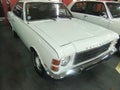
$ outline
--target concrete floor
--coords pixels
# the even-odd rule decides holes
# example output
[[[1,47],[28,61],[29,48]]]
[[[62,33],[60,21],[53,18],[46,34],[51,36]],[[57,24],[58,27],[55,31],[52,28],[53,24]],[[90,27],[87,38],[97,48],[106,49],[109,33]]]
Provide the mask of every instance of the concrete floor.
[[[42,78],[37,74],[32,65],[32,61],[30,57],[30,53],[20,39],[17,39],[13,38],[12,34],[8,27],[3,24],[5,23],[0,22],[0,86],[0,90],[120,90],[120,75],[115,69],[115,68],[119,61],[120,63],[120,57],[116,56],[118,55],[113,55],[111,59],[100,64],[94,68],[88,71],[85,71],[80,74],[75,75],[67,77],[61,80],[54,80],[50,78],[45,78],[47,79]]]

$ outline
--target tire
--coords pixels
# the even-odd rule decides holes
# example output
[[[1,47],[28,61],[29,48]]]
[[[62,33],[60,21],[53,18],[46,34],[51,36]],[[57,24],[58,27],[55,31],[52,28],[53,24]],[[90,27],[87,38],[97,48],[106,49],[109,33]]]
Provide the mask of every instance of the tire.
[[[35,51],[32,51],[31,53],[33,64],[34,67],[37,72],[41,77],[45,77],[46,73],[43,67],[39,58],[39,57]]]
[[[120,39],[119,39],[116,45],[117,50],[117,54],[120,55]]]
[[[117,54],[120,55],[120,42],[117,47]]]

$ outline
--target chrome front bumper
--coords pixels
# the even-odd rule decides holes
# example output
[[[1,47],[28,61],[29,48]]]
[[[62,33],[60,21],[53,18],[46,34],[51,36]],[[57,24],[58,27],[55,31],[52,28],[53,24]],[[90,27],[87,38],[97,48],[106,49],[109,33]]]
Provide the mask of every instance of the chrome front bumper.
[[[55,74],[48,70],[47,69],[47,73],[50,77],[51,75],[51,78],[57,79],[61,79],[70,74],[72,74],[81,70],[83,70],[91,66],[98,64],[98,63],[103,61],[109,58],[114,52],[115,51],[110,51],[101,56],[97,58],[96,59],[81,65],[75,67],[64,72],[59,74]]]

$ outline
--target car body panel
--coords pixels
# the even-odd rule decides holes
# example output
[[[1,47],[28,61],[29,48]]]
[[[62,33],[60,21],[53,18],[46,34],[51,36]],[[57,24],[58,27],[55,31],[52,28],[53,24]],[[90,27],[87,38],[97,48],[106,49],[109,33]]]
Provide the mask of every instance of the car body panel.
[[[47,22],[47,20],[44,22],[40,21],[34,22],[29,23],[29,25],[31,28],[34,27],[38,29],[38,31],[36,32],[41,33],[41,31],[45,33],[47,36],[53,40],[58,43],[58,45],[62,46],[63,45],[68,44],[72,42],[85,39],[95,37],[101,34],[104,34],[104,30],[100,30],[104,28],[97,26],[96,27],[92,24],[91,23],[87,23],[88,25],[89,26],[85,26],[86,24],[86,22],[80,20],[74,19],[71,20],[67,19],[62,19],[64,20],[59,19],[56,21],[48,20]],[[91,27],[92,28],[88,29],[85,28],[89,28],[90,25]],[[62,28],[57,28],[57,27],[61,27]],[[68,28],[68,24],[70,25]],[[77,29],[79,26],[79,30]],[[51,29],[51,30],[49,29],[50,27]],[[80,23],[81,25],[78,24]],[[84,26],[86,27],[83,27]]]
[[[83,64],[87,64],[86,66],[94,64],[95,63],[96,63],[96,58],[98,63],[99,62],[103,60],[107,56],[111,55],[116,51],[115,46],[114,46],[118,38],[118,34],[115,33],[107,29],[91,23],[77,19],[73,18],[67,18],[69,17],[63,18],[58,18],[60,17],[44,19],[40,20],[35,20],[31,21],[27,20],[25,15],[27,9],[25,9],[25,3],[30,2],[38,2],[51,3],[49,0],[44,1],[38,0],[28,0],[24,1],[21,0],[17,3],[21,2],[20,3],[24,2],[23,6],[24,7],[19,9],[23,9],[22,13],[21,13],[23,17],[15,15],[14,9],[18,6],[15,6],[13,10],[14,11],[8,12],[8,19],[12,27],[12,30],[16,32],[27,47],[29,50],[33,47],[39,57],[43,66],[48,74],[53,78],[57,78],[55,79],[61,78],[67,75],[68,70],[75,68],[82,67]],[[93,50],[97,48],[104,48],[103,46],[107,44],[109,43],[109,47],[107,47],[107,50],[94,57],[88,59],[84,61],[74,64],[75,58],[77,53],[87,52],[88,51]],[[52,70],[51,67],[52,66],[53,66],[52,60],[55,59],[60,61],[60,62],[59,68],[59,69],[57,72]],[[67,65],[63,66],[63,61],[67,61],[65,60],[70,59]],[[56,3],[57,2],[52,2],[52,3]],[[91,61],[94,62],[94,63],[91,63]],[[60,4],[62,3],[58,3],[56,4]]]

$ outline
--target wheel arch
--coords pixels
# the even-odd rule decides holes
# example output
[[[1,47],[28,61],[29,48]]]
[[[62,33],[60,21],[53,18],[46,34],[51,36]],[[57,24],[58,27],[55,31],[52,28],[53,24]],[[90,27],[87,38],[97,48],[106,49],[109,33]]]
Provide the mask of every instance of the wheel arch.
[[[32,46],[28,49],[30,49],[30,52],[34,52],[38,55],[42,65],[44,68],[45,69],[46,69],[42,59],[40,55],[35,47]]]
[[[115,46],[117,49],[117,53],[120,54],[120,34],[119,36],[119,40],[118,38],[117,42]]]

